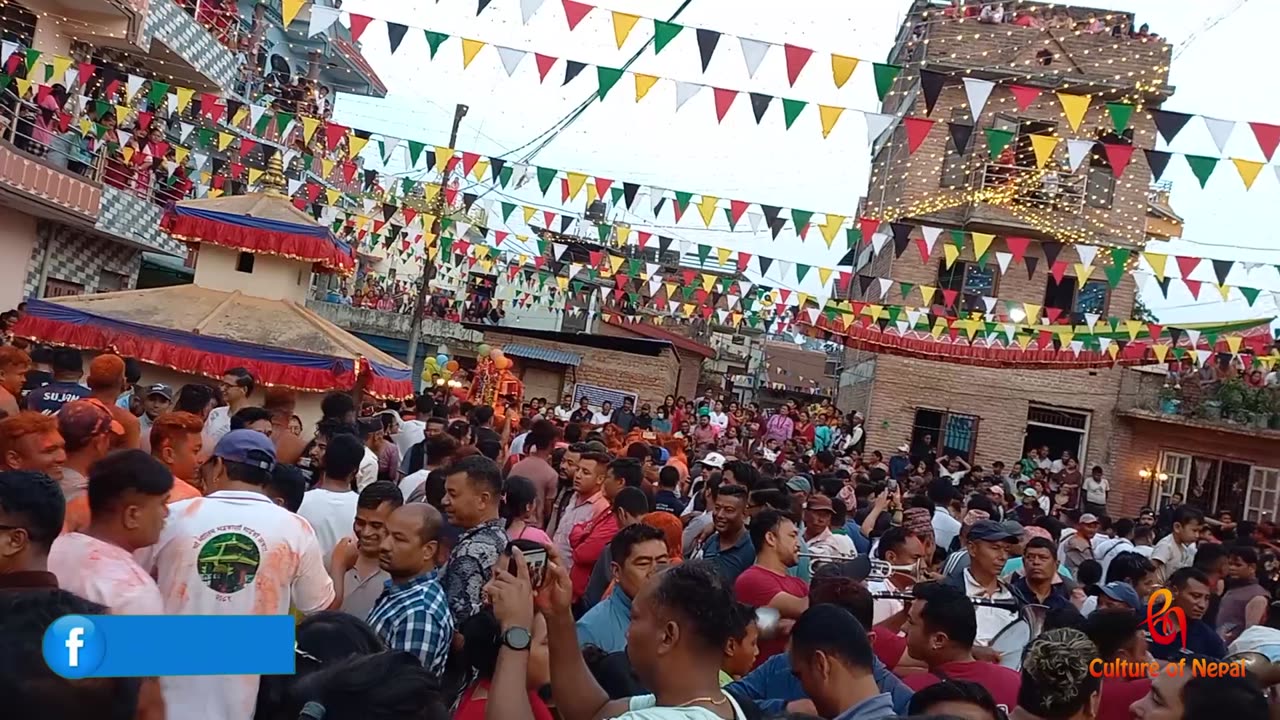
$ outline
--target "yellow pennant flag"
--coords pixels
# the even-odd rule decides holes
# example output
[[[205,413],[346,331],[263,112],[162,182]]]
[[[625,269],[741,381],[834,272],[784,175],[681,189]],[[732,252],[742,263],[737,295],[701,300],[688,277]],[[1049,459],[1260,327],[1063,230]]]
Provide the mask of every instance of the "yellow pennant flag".
[[[1051,157],[1059,141],[1057,137],[1045,135],[1033,134],[1030,136],[1038,168],[1044,168]]]
[[[1158,363],[1164,363],[1171,347],[1167,344],[1161,343],[1153,345],[1151,348],[1156,358]]]
[[[55,55],[51,63],[53,70],[53,74],[54,82],[61,82],[64,80],[68,70],[73,62],[72,58],[60,55]]]
[[[701,276],[701,283],[704,291],[709,292],[716,282],[716,276],[705,273],[704,272]]]
[[[482,180],[490,165],[489,159],[480,159],[475,164],[472,171],[472,177],[478,181]]]
[[[1075,336],[1073,329],[1063,329],[1056,333],[1056,335],[1061,345],[1065,348],[1071,343]]]
[[[229,133],[219,132],[217,146],[219,150],[226,150],[229,145],[235,140],[235,136]]]
[[[440,194],[440,185],[435,183],[427,183],[423,185],[425,202],[429,205],[434,202],[435,198]],[[423,223],[423,227],[430,227],[431,223],[424,220]]]
[[[817,269],[821,285],[825,288],[830,278],[833,270],[829,268],[819,267]]]
[[[1148,252],[1144,252],[1143,256],[1152,269],[1158,280],[1163,281],[1165,278],[1165,274],[1168,255]]]
[[[184,112],[194,96],[194,90],[190,88],[180,87],[175,87],[175,91],[178,102],[178,112]]]
[[[453,157],[455,153],[454,149],[445,147],[435,147],[434,155],[435,157],[435,168],[439,171],[443,173],[447,167],[448,163]]]
[[[932,305],[932,301],[936,292],[936,288],[931,286],[925,286],[921,285],[920,289],[922,297],[922,301],[925,306],[929,306]]]
[[[1081,263],[1074,263],[1074,268],[1078,285],[1079,288],[1083,288],[1094,270],[1093,266],[1086,266]]]
[[[561,292],[568,288],[569,278],[565,276],[557,276],[556,280]]]
[[[960,250],[950,243],[948,243],[943,246],[945,258],[945,267],[949,269],[959,257]]]
[[[181,165],[185,162],[190,152],[187,148],[176,145],[172,148],[174,148],[176,162]]]
[[[844,107],[837,107],[818,104],[819,111],[822,129],[823,138],[828,138],[838,120],[844,111]]]
[[[248,116],[249,112],[247,107],[240,107],[237,111],[232,119],[230,125],[239,127]]]
[[[1078,95],[1060,92],[1057,95],[1069,124],[1073,131],[1078,131],[1091,103],[1091,95]]]
[[[612,274],[616,275],[619,269],[626,259],[620,255],[616,255],[610,254],[609,258]]]
[[[348,132],[348,159],[355,159],[369,142],[369,138],[364,138],[360,137],[353,132]]]
[[[624,246],[627,244],[632,231],[630,227],[623,225],[617,225],[616,230],[619,244]]]
[[[994,234],[971,232],[973,243],[975,259],[980,259],[985,255],[995,238]]]
[[[87,118],[82,117],[79,122],[79,126],[82,136],[87,136],[93,129],[94,123]]]
[[[683,313],[686,317],[691,317],[695,309],[695,305],[688,303],[684,303],[681,308]]]
[[[587,199],[586,204],[589,206],[599,199],[597,189],[594,183],[589,183],[585,185],[587,192]]]
[[[127,118],[130,113],[130,108],[126,106],[116,105],[114,108],[118,126],[125,124]],[[220,147],[220,149],[226,149],[221,147]]]
[[[630,33],[640,18],[636,15],[612,11],[612,20],[617,48],[621,49]]]
[[[132,146],[126,145],[121,148],[121,152],[123,156],[126,163],[127,164],[131,162],[134,155],[135,151]]]
[[[857,58],[850,57],[836,54],[832,54],[831,59],[834,83],[839,88],[843,88],[857,67],[859,62]]]
[[[646,96],[649,91],[656,83],[659,78],[655,76],[636,73],[634,74],[635,90],[635,99],[637,103]]]
[[[331,177],[333,171],[336,165],[336,162],[327,158],[321,158],[323,178],[327,180]]]
[[[1020,348],[1025,351],[1029,345],[1032,339],[1032,335],[1025,333],[1020,333],[1015,335],[1015,339]]]
[[[216,198],[220,197],[224,194],[224,190],[216,188],[210,188],[208,191],[208,197],[212,198]]]
[[[485,45],[485,43],[481,41],[464,38],[462,40],[463,66],[465,70]]]
[[[666,293],[668,300],[672,299],[677,289],[676,284],[672,282],[664,282],[663,286],[666,291]]]
[[[1038,324],[1041,310],[1041,304],[1022,303],[1026,317],[1025,322],[1032,325]]]
[[[1125,328],[1129,336],[1131,341],[1135,341],[1142,328],[1142,322],[1138,320],[1125,320]]]
[[[843,216],[831,214],[827,214],[825,223],[820,226],[821,233],[826,244],[830,250],[838,233],[847,218]]]
[[[537,209],[533,207],[527,206],[522,206],[522,210],[525,224],[528,225],[536,213]]]
[[[302,118],[304,133],[304,140],[309,144],[319,127],[322,121],[314,117],[304,115]],[[181,95],[181,88],[178,93]]]
[[[341,197],[341,191],[331,188],[326,190],[326,198],[329,205],[335,205]]]
[[[709,228],[713,220],[717,208],[718,198],[714,196],[706,195],[702,195],[698,205],[699,213],[703,220],[707,228]]]
[[[31,86],[31,81],[19,77],[14,80],[18,88],[20,98],[26,98]]]
[[[1112,342],[1107,345],[1107,351],[1113,361],[1117,358],[1120,349],[1118,343]]]
[[[717,248],[716,251],[719,264],[723,266],[727,264],[729,259],[733,252],[731,249],[725,248]]]
[[[282,15],[283,23],[286,28],[290,25],[304,4],[304,0],[282,0]]]
[[[798,292],[797,295],[798,299],[797,308],[803,309],[808,301],[812,298],[808,293]]]
[[[1229,300],[1230,294],[1231,286],[1223,284],[1225,285],[1216,285],[1217,288],[1224,302]]]
[[[1236,158],[1231,158],[1247,190],[1251,188],[1264,164],[1263,163]]]
[[[260,177],[264,171],[251,167],[248,170],[248,178],[250,186],[256,186]]]
[[[938,319],[933,326],[931,333],[934,338],[937,339],[946,331],[946,324],[942,319]]]
[[[584,174],[566,171],[567,183],[570,199],[575,199],[581,191],[586,182],[587,176]]]

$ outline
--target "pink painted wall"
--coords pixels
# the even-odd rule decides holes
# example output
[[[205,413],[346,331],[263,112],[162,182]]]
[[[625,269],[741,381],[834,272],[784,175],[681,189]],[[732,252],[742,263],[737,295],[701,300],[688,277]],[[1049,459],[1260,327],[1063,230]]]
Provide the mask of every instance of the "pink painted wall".
[[[8,207],[0,206],[0,311],[14,308],[23,298],[23,289],[29,263],[36,240],[36,218]]]

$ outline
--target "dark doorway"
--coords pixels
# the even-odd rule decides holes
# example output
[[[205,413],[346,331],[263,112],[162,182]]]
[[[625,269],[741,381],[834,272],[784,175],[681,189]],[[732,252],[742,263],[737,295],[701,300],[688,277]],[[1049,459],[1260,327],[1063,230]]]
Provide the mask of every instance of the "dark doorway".
[[[1069,452],[1073,458],[1079,458],[1080,454],[1082,434],[1065,429],[1032,424],[1027,426],[1022,455],[1024,458],[1029,449],[1048,446],[1049,450],[1048,457],[1052,460],[1059,459],[1064,451]]]

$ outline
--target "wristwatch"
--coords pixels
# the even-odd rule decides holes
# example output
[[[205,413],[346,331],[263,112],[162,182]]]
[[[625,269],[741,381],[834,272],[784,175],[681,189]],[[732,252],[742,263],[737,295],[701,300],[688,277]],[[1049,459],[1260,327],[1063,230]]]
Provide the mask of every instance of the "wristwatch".
[[[511,627],[501,634],[501,640],[503,645],[513,650],[520,651],[525,651],[529,649],[531,645],[531,635],[528,629],[520,627]]]

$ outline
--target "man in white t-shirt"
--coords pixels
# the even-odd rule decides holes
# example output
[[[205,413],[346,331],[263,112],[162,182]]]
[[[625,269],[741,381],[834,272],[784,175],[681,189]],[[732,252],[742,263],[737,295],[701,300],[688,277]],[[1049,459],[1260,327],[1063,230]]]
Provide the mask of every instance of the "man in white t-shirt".
[[[88,497],[91,516],[88,526],[83,531],[63,534],[54,541],[48,559],[48,569],[57,576],[59,588],[105,606],[115,615],[160,615],[166,613],[157,583],[134,559],[133,553],[156,543],[165,524],[168,498],[174,484],[173,475],[166,466],[143,451],[134,449],[112,453],[95,463],[89,477]]]
[[[365,446],[363,456],[358,468],[356,479],[356,492],[360,491],[377,480],[379,468],[378,452],[386,441],[381,421],[377,418],[363,418],[358,421],[358,429]]]
[[[221,437],[231,430],[230,417],[244,407],[250,405],[249,398],[255,388],[255,380],[248,370],[239,367],[228,370],[221,380],[220,387],[223,399],[227,404],[214,408],[207,417],[204,430],[205,444],[208,448],[214,446]]]
[[[393,425],[396,429],[392,437],[402,458],[409,454],[414,445],[424,440],[426,429],[426,424],[424,420],[415,419],[411,420],[401,420],[399,414],[392,411],[386,411],[381,414],[392,414],[396,420]]]
[[[724,411],[723,403],[717,400],[714,404],[713,409],[710,415],[710,423],[720,429],[722,435],[728,429],[729,423],[728,415]]]
[[[217,445],[205,473],[210,478],[207,496],[175,503],[157,544],[138,553],[140,566],[155,573],[166,615],[286,615],[293,608],[306,615],[335,607],[335,593],[314,530],[306,520],[275,504],[264,492],[275,463],[275,447],[267,436],[251,430],[237,430],[227,433]],[[211,720],[252,720],[258,689],[258,677],[251,676],[164,677],[162,684],[169,717]]]
[[[553,410],[554,419],[559,422],[567,424],[570,420],[573,411],[572,402],[572,395],[567,394],[563,396],[560,404],[556,406]]]
[[[354,491],[355,477],[364,453],[364,445],[354,435],[340,434],[331,438],[326,446],[320,469],[321,479],[315,488],[305,493],[297,514],[308,520],[315,532],[323,558],[329,558],[336,544],[343,538],[351,535],[359,495]]]
[[[606,400],[602,402],[601,410],[593,414],[591,424],[597,428],[605,426],[612,422],[613,412],[612,403]]]

